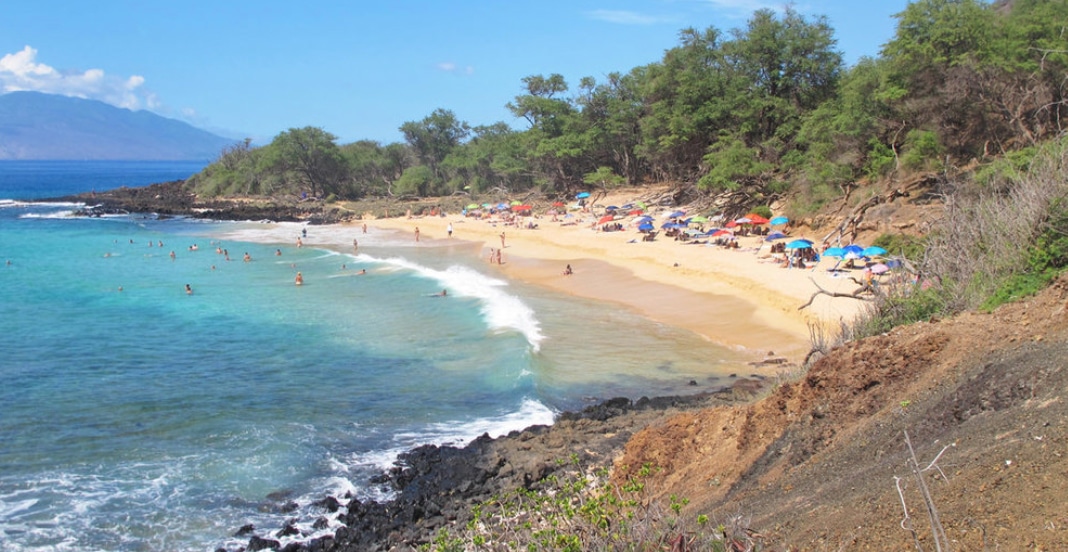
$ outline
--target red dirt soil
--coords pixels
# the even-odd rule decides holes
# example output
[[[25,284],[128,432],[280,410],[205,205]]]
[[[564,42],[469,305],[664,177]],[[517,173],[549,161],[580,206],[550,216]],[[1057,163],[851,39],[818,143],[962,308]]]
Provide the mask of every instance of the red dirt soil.
[[[688,514],[707,513],[716,523],[742,515],[763,550],[935,550],[931,525],[908,460],[905,432],[910,436],[920,467],[926,467],[947,447],[925,479],[952,550],[1068,550],[1068,401],[1068,276],[1034,298],[1002,307],[990,314],[971,313],[949,320],[915,324],[845,345],[815,363],[802,379],[775,387],[766,398],[744,406],[724,406],[680,414],[635,434],[616,463],[619,478],[628,466],[650,465],[659,468],[651,486],[662,495],[689,498]],[[894,479],[899,476],[917,540],[902,527],[904,512]]]

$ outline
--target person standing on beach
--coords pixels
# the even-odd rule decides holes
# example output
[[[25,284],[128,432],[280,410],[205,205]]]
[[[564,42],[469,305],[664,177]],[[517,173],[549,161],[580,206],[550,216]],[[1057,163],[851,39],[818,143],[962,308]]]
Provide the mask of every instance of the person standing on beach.
[[[358,243],[357,239],[354,238],[353,240],[353,244],[354,252],[357,252],[358,250]]]
[[[503,249],[505,246],[505,232],[500,233],[501,245]]]
[[[366,223],[363,223],[362,226],[362,231],[365,235],[367,232],[367,230],[368,228]]]
[[[502,264],[502,253],[503,249],[498,249],[496,253],[496,261],[498,265]]]
[[[450,239],[453,233],[453,227],[452,223],[449,223],[447,227],[447,234]]]
[[[420,241],[420,231],[418,227],[415,227],[414,231],[415,237],[415,241],[418,242]]]

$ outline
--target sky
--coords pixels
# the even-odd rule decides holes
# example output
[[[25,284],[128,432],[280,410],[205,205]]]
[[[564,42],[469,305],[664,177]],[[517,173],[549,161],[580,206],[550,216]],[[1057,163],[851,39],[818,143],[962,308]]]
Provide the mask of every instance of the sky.
[[[504,122],[516,129],[526,128],[505,106],[523,91],[524,76],[562,74],[573,92],[583,76],[603,83],[608,75],[662,60],[665,51],[679,45],[679,31],[686,28],[727,30],[743,28],[755,9],[783,10],[787,3],[761,0],[375,0],[259,0],[252,2],[233,0],[98,0],[91,2],[36,0],[7,3],[0,12],[0,93],[29,90],[94,99],[133,110],[146,109],[237,140],[247,137],[262,145],[289,128],[319,127],[338,137],[338,144],[370,139],[385,144],[404,141],[398,127],[444,108],[472,126]],[[800,0],[791,4],[802,15],[827,17],[847,66],[864,56],[875,56],[895,32],[895,14],[905,9],[909,0]]]

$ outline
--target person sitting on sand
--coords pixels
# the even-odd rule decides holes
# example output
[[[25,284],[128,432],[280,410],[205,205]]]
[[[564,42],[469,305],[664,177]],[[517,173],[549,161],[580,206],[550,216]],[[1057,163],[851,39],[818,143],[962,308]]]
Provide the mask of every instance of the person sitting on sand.
[[[570,264],[567,264],[565,269],[563,273],[566,276],[572,275],[574,273]]]

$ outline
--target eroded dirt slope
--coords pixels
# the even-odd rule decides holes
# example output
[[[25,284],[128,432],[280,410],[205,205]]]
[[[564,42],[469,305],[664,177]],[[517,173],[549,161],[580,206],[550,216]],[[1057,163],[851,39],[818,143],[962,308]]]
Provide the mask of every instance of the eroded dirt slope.
[[[926,479],[953,550],[1068,550],[1068,405],[1064,397],[1068,381],[1068,278],[1063,278],[1039,296],[988,314],[972,313],[950,320],[916,324],[843,346],[815,364],[804,379],[777,387],[767,398],[745,407],[719,407],[679,415],[633,436],[616,466],[638,466],[647,463],[661,468],[657,489],[691,499],[691,511],[707,513],[720,520],[743,515],[770,550],[916,550],[912,535],[900,527],[904,516],[894,477],[902,478],[904,496],[922,547],[934,551],[927,514],[909,466],[904,434],[908,432],[923,467],[947,448]]]

